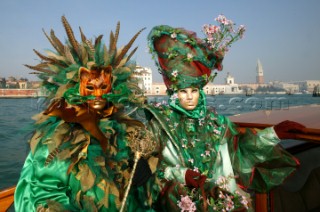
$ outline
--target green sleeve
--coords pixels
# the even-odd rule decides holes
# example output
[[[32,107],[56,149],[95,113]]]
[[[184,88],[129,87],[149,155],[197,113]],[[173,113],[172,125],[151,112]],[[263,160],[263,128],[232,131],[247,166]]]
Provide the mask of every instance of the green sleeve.
[[[70,188],[68,185],[69,177],[70,176],[66,174],[69,163],[62,161],[53,161],[47,166],[44,165],[48,154],[48,150],[46,146],[40,144],[34,154],[30,153],[28,155],[22,170],[16,189],[14,197],[15,211],[36,211],[37,207],[43,205],[45,208],[52,199],[55,203],[56,202],[54,207],[57,207],[70,210],[74,209],[71,205],[68,195],[70,192]]]
[[[232,165],[235,173],[238,176],[237,181],[242,187],[253,189],[259,192],[264,192],[268,191],[274,187],[279,185],[290,175],[296,170],[299,165],[299,161],[279,145],[280,140],[275,133],[272,127],[261,130],[257,129],[246,129],[246,131],[242,133],[238,132],[236,126],[227,119],[226,122],[227,123],[229,132],[227,132],[228,142]]]

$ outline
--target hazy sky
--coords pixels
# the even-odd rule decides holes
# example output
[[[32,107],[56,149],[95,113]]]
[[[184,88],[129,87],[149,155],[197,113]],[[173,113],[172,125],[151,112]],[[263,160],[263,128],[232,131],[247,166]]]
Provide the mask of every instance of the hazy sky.
[[[136,39],[135,46],[140,46],[134,58],[139,65],[152,68],[154,75],[154,81],[160,82],[161,78],[147,49],[147,35],[153,26],[164,24],[176,27],[183,27],[189,30],[197,32],[199,37],[204,38],[201,29],[204,23],[215,23],[213,19],[222,13],[239,25],[244,24],[247,30],[244,39],[237,42],[233,45],[224,60],[224,69],[218,76],[217,83],[223,82],[228,71],[234,76],[237,83],[244,83],[255,82],[257,60],[260,59],[264,70],[265,81],[281,80],[288,81],[320,79],[320,12],[320,0],[314,0],[186,0],[163,0],[159,1],[149,0],[86,0],[0,0],[0,77],[14,76],[18,78],[26,77],[32,80],[36,79],[23,64],[34,65],[38,63],[37,57],[32,50],[35,49],[43,53],[45,49],[53,49],[41,30],[43,29],[48,32],[53,29],[58,37],[64,41],[66,37],[61,21],[61,16],[65,15],[72,27],[76,36],[80,41],[80,36],[78,28],[80,25],[86,36],[92,38],[103,33],[105,42],[108,43],[109,31],[115,29],[117,21],[121,21],[120,39],[118,44],[123,45],[139,30],[144,27],[148,28]]]

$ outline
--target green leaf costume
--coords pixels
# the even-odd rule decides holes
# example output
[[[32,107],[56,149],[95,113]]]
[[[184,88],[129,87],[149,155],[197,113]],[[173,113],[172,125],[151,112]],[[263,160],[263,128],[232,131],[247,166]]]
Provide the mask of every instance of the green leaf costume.
[[[148,37],[150,50],[156,60],[159,70],[168,89],[169,99],[168,105],[164,104],[158,104],[145,106],[146,115],[148,120],[148,129],[153,132],[154,138],[160,146],[157,152],[159,160],[155,183],[153,187],[154,201],[154,207],[159,211],[230,211],[236,209],[241,212],[249,208],[249,197],[247,193],[253,190],[259,192],[265,192],[282,183],[288,176],[294,172],[299,164],[298,160],[288,153],[278,144],[280,141],[272,127],[261,130],[255,130],[247,129],[245,133],[238,132],[237,128],[227,117],[217,114],[213,109],[207,108],[205,94],[202,89],[215,75],[210,75],[213,69],[221,70],[221,64],[227,48],[234,41],[241,37],[244,29],[239,30],[237,34],[229,39],[222,49],[212,48],[212,42],[208,43],[208,39],[200,40],[195,33],[184,29],[161,25],[153,28]],[[199,100],[197,106],[191,110],[187,110],[180,105],[179,89],[184,89],[184,93],[187,88],[199,89]],[[199,184],[199,187],[191,187],[187,183],[187,171],[201,174],[202,179],[206,179],[204,184]],[[224,16],[219,16],[224,29],[229,28],[231,21],[226,20]],[[227,30],[222,32],[218,30],[218,37],[224,38],[233,31]],[[223,39],[218,39],[214,46],[219,46]]]
[[[101,42],[102,34],[93,41],[87,39],[80,27],[81,37],[81,42],[77,41],[70,26],[65,17],[61,18],[69,40],[63,45],[51,29],[50,36],[44,33],[56,51],[50,52],[45,56],[35,51],[41,59],[41,63],[35,66],[27,66],[35,71],[43,81],[42,85],[48,90],[48,108],[36,116],[35,131],[33,136],[30,140],[31,151],[25,161],[15,193],[14,202],[16,211],[35,211],[49,208],[52,211],[118,211],[124,196],[124,192],[127,187],[131,169],[128,161],[133,158],[133,153],[128,144],[127,133],[130,128],[140,128],[144,124],[131,118],[127,115],[126,110],[132,110],[144,102],[144,97],[133,76],[136,65],[129,60],[136,50],[126,54],[142,30],[137,33],[123,48],[117,49],[117,42],[120,26],[119,22],[115,34],[111,31],[109,48]],[[105,99],[107,103],[103,110],[95,111],[88,106],[87,101],[97,98],[93,95],[85,96],[80,95],[79,90],[80,83],[78,71],[80,67],[97,70],[107,67],[112,71],[112,91],[105,94],[97,100]],[[126,210],[131,211],[149,211],[148,194],[144,187],[137,187],[133,186],[126,200]],[[102,144],[106,145],[106,151],[102,150]]]

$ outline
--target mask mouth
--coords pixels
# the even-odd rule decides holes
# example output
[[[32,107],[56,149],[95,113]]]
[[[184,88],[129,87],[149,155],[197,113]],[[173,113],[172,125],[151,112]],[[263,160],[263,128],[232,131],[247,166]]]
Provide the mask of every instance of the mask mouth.
[[[107,101],[106,100],[101,98],[102,97],[97,97],[97,98],[92,100],[88,100],[88,104],[90,108],[97,110],[99,110],[103,109],[106,105]]]

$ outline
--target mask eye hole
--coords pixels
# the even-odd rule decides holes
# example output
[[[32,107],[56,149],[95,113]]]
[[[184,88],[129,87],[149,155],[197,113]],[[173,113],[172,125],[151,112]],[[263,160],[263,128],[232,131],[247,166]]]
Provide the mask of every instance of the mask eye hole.
[[[104,90],[108,88],[108,85],[102,85],[101,88],[102,89]]]
[[[86,88],[87,89],[91,91],[95,90],[93,89],[95,88],[91,85],[87,85]]]

